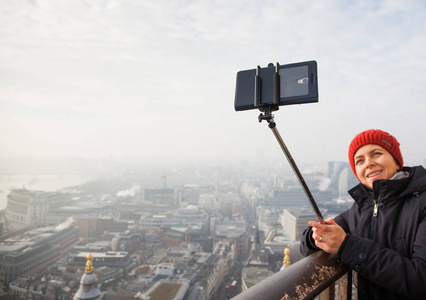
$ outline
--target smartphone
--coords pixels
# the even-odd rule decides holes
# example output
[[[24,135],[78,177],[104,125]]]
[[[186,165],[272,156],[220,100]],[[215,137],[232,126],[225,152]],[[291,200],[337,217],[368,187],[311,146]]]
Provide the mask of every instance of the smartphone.
[[[318,92],[317,65],[316,60],[283,65],[271,66],[267,67],[240,71],[237,74],[234,106],[236,111],[255,109],[264,106],[274,103],[274,89],[279,91],[279,101],[278,106],[285,105],[300,104],[318,102],[319,97]],[[275,83],[274,77],[278,73],[279,82]],[[258,92],[257,100],[255,99]]]

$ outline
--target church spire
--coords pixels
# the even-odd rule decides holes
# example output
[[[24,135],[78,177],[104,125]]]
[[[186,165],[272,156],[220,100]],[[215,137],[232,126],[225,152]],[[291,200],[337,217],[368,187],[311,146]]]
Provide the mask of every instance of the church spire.
[[[92,263],[92,258],[93,258],[91,253],[88,253],[86,257],[87,259],[85,273],[87,274],[91,274],[93,270]]]
[[[283,252],[284,253],[283,264],[282,268],[280,269],[282,270],[287,267],[291,264],[290,259],[290,250],[289,248],[285,248]]]
[[[91,253],[88,253],[86,257],[87,259],[85,270],[85,272],[82,277],[80,281],[80,285],[79,289],[74,296],[74,300],[89,300],[100,299],[100,295],[101,295],[100,291],[97,286],[97,280],[96,276],[93,272],[92,258],[93,258]]]

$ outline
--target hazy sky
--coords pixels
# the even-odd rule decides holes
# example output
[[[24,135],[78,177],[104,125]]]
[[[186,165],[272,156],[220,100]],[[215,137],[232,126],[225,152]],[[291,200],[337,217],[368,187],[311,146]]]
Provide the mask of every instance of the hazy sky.
[[[380,128],[397,136],[407,165],[422,165],[426,156],[426,51],[426,1],[349,1],[221,0],[215,1],[167,0],[0,0],[0,159],[25,158],[39,159],[79,157],[143,161],[168,161],[178,159],[205,161],[263,158],[268,161],[286,160],[266,122],[258,123],[259,111],[234,112],[235,79],[238,71],[278,62],[282,64],[312,60],[318,63],[320,102],[313,104],[281,107],[275,114],[278,129],[296,161],[300,164],[339,160],[346,161],[348,144],[355,134],[365,129]]]

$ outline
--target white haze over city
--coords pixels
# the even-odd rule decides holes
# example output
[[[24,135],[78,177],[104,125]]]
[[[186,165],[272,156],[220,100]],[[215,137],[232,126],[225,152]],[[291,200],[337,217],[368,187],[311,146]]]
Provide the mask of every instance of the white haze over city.
[[[38,161],[77,158],[159,163],[178,162],[227,162],[258,159],[266,161],[285,160],[280,148],[265,122],[258,123],[258,110],[235,112],[234,105],[236,72],[278,62],[282,64],[312,60],[318,63],[320,103],[281,107],[274,115],[278,130],[298,164],[322,164],[332,160],[347,161],[347,148],[354,135],[365,129],[380,128],[398,137],[407,166],[424,164],[426,156],[426,128],[424,120],[426,109],[426,1],[327,1],[240,0],[232,1],[60,0],[0,0],[0,161],[9,163],[8,168],[13,169],[12,162],[33,159]]]

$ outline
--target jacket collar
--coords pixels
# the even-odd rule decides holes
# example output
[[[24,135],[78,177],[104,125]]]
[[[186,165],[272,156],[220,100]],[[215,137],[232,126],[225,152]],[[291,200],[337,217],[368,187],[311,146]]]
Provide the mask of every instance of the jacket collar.
[[[360,205],[366,200],[374,198],[378,199],[379,197],[385,201],[390,201],[387,199],[392,199],[398,197],[402,198],[417,193],[421,193],[426,190],[426,170],[421,166],[417,167],[405,167],[403,170],[409,173],[409,176],[405,178],[394,180],[378,180],[373,183],[373,192],[369,190],[361,183],[348,191],[354,200]]]

